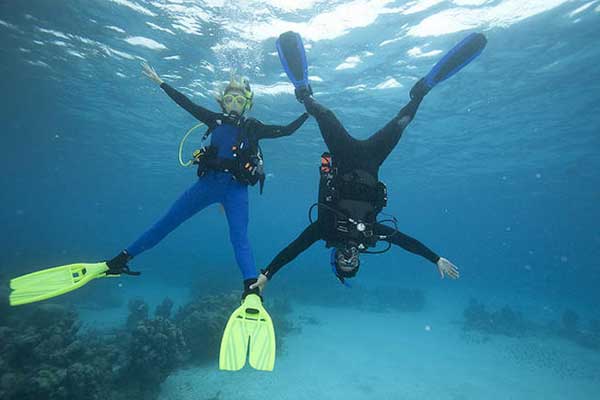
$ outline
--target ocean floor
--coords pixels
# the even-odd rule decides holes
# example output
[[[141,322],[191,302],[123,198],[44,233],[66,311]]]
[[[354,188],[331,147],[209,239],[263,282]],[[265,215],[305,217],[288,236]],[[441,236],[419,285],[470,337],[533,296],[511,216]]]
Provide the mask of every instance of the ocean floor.
[[[434,399],[438,400],[497,399],[571,399],[594,399],[600,392],[600,352],[592,352],[566,340],[543,338],[518,339],[464,332],[460,322],[464,301],[455,306],[440,301],[441,307],[429,306],[427,310],[419,313],[375,313],[336,308],[296,305],[294,315],[304,320],[301,333],[288,336],[272,373],[255,371],[248,366],[240,372],[220,372],[216,365],[182,370],[172,374],[162,386],[159,400],[238,400],[368,399],[387,400]]]
[[[455,292],[450,300],[447,291],[436,293],[427,292],[427,306],[424,311],[413,313],[354,311],[348,308],[323,307],[294,304],[293,317],[300,322],[301,332],[286,336],[284,347],[278,354],[275,369],[272,373],[256,371],[248,366],[240,372],[219,371],[217,358],[212,365],[176,371],[162,385],[159,400],[287,400],[344,399],[410,400],[415,399],[456,400],[483,399],[487,400],[526,399],[561,400],[596,399],[600,390],[600,354],[563,339],[546,337],[513,338],[463,331],[462,314],[469,297],[459,298]],[[127,305],[107,311],[81,309],[80,318],[88,328],[123,326],[127,316]],[[159,287],[125,287],[130,298],[140,296],[149,301],[151,310],[166,296],[171,297],[178,306],[188,300],[186,290]],[[527,315],[538,314],[549,307],[539,303],[530,305]]]

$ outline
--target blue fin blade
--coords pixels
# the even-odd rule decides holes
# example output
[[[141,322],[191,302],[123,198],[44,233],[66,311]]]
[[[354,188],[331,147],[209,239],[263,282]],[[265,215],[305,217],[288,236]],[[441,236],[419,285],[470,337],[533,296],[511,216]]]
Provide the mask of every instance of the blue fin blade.
[[[276,42],[279,58],[286,74],[294,86],[297,88],[305,87],[309,85],[308,74],[308,66],[304,46],[300,35],[295,32],[289,31],[280,35]]]
[[[451,77],[467,65],[481,53],[487,44],[487,39],[482,33],[472,33],[455,46],[438,61],[424,79],[427,86],[431,89],[437,84]]]

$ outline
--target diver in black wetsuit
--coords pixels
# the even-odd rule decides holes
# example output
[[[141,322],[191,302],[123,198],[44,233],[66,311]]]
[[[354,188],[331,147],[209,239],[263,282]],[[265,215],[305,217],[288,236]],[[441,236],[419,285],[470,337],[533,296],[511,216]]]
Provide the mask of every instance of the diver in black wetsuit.
[[[332,248],[330,263],[333,271],[342,283],[356,275],[360,265],[360,253],[382,253],[395,244],[410,252],[420,255],[436,265],[442,278],[448,276],[456,280],[459,276],[458,268],[445,258],[441,257],[417,240],[398,231],[395,218],[381,221],[376,218],[387,204],[387,191],[385,186],[378,178],[379,168],[401,138],[403,131],[413,119],[425,95],[436,85],[454,75],[477,57],[483,51],[488,41],[482,33],[471,33],[444,55],[425,76],[410,89],[410,102],[385,126],[366,140],[358,140],[350,136],[331,110],[316,102],[313,97],[308,75],[308,64],[300,34],[291,31],[281,34],[276,42],[279,57],[287,76],[295,87],[296,98],[317,121],[324,140],[329,150],[321,156],[321,172],[318,201],[315,205],[318,210],[318,218],[303,231],[300,236],[278,254],[250,287],[262,289],[275,273],[318,240],[325,240],[326,246]],[[382,251],[370,251],[380,241],[388,242],[388,247]],[[384,224],[391,222],[394,227]]]
[[[387,202],[385,185],[378,181],[379,168],[401,138],[403,131],[412,120],[427,90],[420,81],[411,89],[411,100],[398,114],[380,130],[364,141],[351,137],[332,111],[317,102],[311,95],[310,88],[296,91],[298,100],[304,103],[307,111],[317,120],[321,133],[330,153],[324,153],[322,159],[317,221],[312,222],[293,242],[280,252],[262,272],[256,285],[262,288],[275,273],[318,240],[325,240],[327,247],[333,247],[331,261],[333,271],[343,284],[347,278],[355,277],[360,265],[359,253],[366,252],[380,240],[399,246],[436,264],[442,277],[446,275],[455,279],[459,277],[458,269],[448,260],[439,256],[419,241],[389,226],[377,221],[377,216]]]

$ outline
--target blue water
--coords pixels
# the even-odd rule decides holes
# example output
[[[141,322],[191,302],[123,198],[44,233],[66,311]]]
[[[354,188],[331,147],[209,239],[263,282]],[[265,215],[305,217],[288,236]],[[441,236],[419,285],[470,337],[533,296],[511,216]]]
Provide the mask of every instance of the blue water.
[[[558,320],[564,308],[575,308],[584,320],[599,319],[600,253],[600,46],[600,1],[426,0],[405,2],[380,0],[284,2],[158,1],[127,0],[0,2],[0,115],[1,225],[0,273],[13,276],[48,266],[110,258],[136,238],[196,179],[195,170],[180,167],[176,158],[179,139],[196,122],[141,73],[140,63],[147,60],[167,82],[207,108],[219,109],[212,96],[227,80],[232,70],[250,77],[256,96],[251,115],[266,123],[285,124],[303,112],[279,66],[274,43],[278,34],[293,28],[305,37],[315,98],[332,109],[355,137],[365,138],[392,118],[408,99],[408,89],[454,44],[471,31],[485,32],[489,43],[481,58],[427,95],[415,119],[380,171],[388,187],[390,201],[386,211],[398,217],[400,230],[416,238],[460,267],[462,277],[457,282],[441,281],[433,264],[396,248],[381,256],[365,257],[353,291],[389,283],[439,293],[430,302],[458,302],[451,319],[460,320],[464,300],[471,296],[491,305],[510,304],[536,317]],[[291,137],[262,142],[269,174],[263,196],[251,188],[251,238],[257,263],[262,268],[308,224],[307,208],[316,201],[319,157],[325,147],[313,118]],[[126,283],[152,298],[155,290],[184,290],[190,281],[229,278],[238,286],[240,277],[229,242],[225,218],[220,208],[214,205],[185,224],[154,249],[138,257],[131,266],[144,272],[138,283]],[[319,243],[279,273],[267,288],[275,295],[287,295],[277,287],[300,285],[310,291],[335,290],[352,300],[329,272],[327,250]],[[387,365],[378,365],[382,388],[392,384]],[[188,154],[200,139],[191,137]],[[382,398],[393,398],[386,392],[374,392]],[[407,390],[405,398],[420,398]]]

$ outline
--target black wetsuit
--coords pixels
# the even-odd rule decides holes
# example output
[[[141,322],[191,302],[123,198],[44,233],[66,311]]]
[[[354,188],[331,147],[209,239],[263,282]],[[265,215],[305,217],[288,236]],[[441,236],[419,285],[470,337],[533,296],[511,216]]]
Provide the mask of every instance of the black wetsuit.
[[[413,98],[390,122],[366,140],[359,140],[351,137],[332,111],[318,103],[311,97],[307,97],[304,101],[306,109],[317,121],[324,140],[329,150],[333,155],[336,167],[340,175],[356,170],[364,170],[378,180],[378,173],[381,165],[399,141],[405,128],[414,117],[423,97]],[[277,255],[263,272],[269,279],[281,268],[294,259],[318,240],[324,240],[328,233],[324,231],[326,227],[318,220],[309,225],[297,238]],[[397,245],[410,252],[421,256],[436,264],[440,257],[419,241],[388,226],[376,222],[374,229],[375,235],[388,237],[388,241],[392,244]]]

